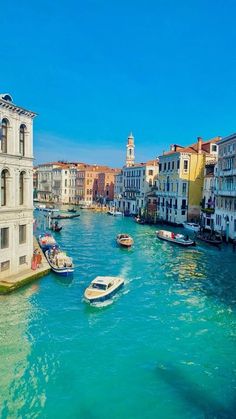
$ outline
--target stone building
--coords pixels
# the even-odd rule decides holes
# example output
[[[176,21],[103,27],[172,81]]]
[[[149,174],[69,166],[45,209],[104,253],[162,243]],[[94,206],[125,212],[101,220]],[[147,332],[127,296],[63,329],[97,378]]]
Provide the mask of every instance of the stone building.
[[[236,133],[222,139],[218,144],[219,149],[218,154],[218,163],[215,169],[215,221],[214,225],[216,230],[224,234],[227,240],[236,238]]]
[[[0,279],[6,278],[30,268],[33,249],[33,119],[37,115],[33,112],[25,109],[14,104],[12,98],[9,94],[0,94],[0,123],[1,130],[0,153],[1,191],[0,200]]]
[[[200,217],[200,211],[201,207],[204,172],[205,165],[210,161],[217,156],[217,143],[221,137],[214,138],[208,141],[204,141],[199,137],[197,142],[187,147],[176,145],[172,145],[170,150],[159,157],[159,186],[156,192],[157,200],[157,218],[171,223],[181,224],[187,221],[199,221]]]

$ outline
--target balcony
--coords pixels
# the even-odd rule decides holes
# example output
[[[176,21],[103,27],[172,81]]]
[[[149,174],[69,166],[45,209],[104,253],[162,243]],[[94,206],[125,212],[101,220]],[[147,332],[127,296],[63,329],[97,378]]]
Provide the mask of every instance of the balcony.
[[[223,196],[236,197],[236,189],[231,190],[223,189],[217,189],[219,190],[215,190],[215,195],[219,196]]]
[[[214,214],[215,210],[215,208],[201,208],[201,212],[202,212],[206,214]]]

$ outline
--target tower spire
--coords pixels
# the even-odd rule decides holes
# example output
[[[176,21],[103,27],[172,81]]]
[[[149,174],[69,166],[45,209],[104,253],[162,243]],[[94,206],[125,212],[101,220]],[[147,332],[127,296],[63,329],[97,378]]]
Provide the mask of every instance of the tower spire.
[[[128,167],[133,166],[135,161],[134,148],[135,148],[134,141],[134,137],[131,132],[129,136],[128,137],[127,145],[126,158],[126,166]]]

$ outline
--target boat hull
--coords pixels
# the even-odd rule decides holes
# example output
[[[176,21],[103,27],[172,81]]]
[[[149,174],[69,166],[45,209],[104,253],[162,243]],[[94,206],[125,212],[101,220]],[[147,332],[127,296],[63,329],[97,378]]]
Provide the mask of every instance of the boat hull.
[[[184,241],[181,241],[174,239],[166,237],[164,237],[160,235],[157,234],[157,236],[160,240],[167,241],[174,244],[184,247],[196,246],[196,245],[195,241],[190,241],[192,240],[186,241],[188,240]]]
[[[75,214],[73,215],[66,215],[68,216],[64,215],[66,216],[60,215],[56,216],[52,216],[51,219],[61,220],[64,219],[62,220],[67,219],[71,219],[76,218],[80,216],[80,214]]]
[[[87,302],[92,303],[103,302],[111,298],[123,287],[124,283],[121,283],[113,290],[109,293],[98,297],[92,297],[86,296],[86,291],[84,297],[86,301]]]

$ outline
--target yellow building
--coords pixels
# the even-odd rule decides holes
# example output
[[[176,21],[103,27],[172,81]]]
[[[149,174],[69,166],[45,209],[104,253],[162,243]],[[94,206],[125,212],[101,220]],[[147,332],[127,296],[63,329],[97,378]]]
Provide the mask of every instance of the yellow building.
[[[181,224],[187,221],[198,221],[200,216],[200,211],[202,196],[205,164],[213,159],[217,157],[217,143],[221,137],[214,138],[205,142],[199,137],[197,142],[187,147],[172,144],[170,152],[164,152],[162,156],[159,156],[159,180],[156,193],[157,199],[157,218],[172,223]]]

